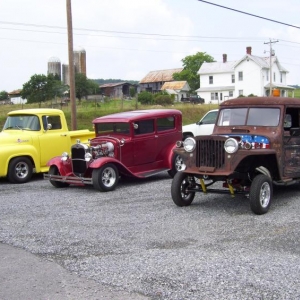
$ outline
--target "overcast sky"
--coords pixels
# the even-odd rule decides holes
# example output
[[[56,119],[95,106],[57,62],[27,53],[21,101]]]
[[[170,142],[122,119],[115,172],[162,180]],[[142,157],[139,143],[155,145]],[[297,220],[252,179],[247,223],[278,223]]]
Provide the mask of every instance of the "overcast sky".
[[[280,62],[289,72],[287,79],[287,84],[300,84],[300,29],[253,17],[195,0],[72,0],[72,9],[74,49],[82,48],[86,49],[87,65],[87,77],[91,79],[103,78],[105,79],[140,80],[150,71],[182,67],[182,60],[185,56],[205,52],[210,55],[217,61],[222,61],[222,54],[227,54],[227,61],[240,60],[246,53],[246,46],[252,46],[252,55],[269,56],[269,39],[278,40],[272,46]],[[47,64],[50,57],[58,57],[62,63],[68,64],[67,17],[65,0],[0,0],[0,90],[10,91],[21,88],[34,74],[47,74]],[[210,2],[263,17],[300,27],[300,0],[277,1],[271,0],[211,0]]]

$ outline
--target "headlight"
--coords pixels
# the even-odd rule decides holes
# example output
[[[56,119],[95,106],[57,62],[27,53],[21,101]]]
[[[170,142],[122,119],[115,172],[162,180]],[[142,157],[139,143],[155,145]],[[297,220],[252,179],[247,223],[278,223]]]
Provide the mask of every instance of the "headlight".
[[[238,142],[237,140],[233,138],[230,138],[226,140],[224,146],[225,151],[230,154],[235,153],[238,149]]]
[[[67,152],[63,152],[61,158],[62,161],[67,161],[69,158],[69,156]]]
[[[84,157],[86,162],[89,162],[92,158],[92,154],[90,153],[85,153],[85,157]]]
[[[194,138],[189,137],[185,139],[183,143],[183,148],[184,146],[185,151],[190,152],[191,152],[195,149],[196,145],[196,140],[195,142]]]

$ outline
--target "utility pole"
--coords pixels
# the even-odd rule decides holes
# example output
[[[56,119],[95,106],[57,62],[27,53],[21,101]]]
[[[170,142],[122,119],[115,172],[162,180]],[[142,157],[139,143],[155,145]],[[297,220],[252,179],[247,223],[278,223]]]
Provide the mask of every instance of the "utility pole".
[[[74,61],[73,44],[73,40],[72,21],[71,0],[66,0],[67,18],[68,40],[68,47],[69,69],[70,91],[71,114],[71,124],[72,130],[76,130],[77,128],[76,111],[76,104],[75,83]]]
[[[278,42],[278,40],[271,40],[271,38],[269,42],[265,42],[264,44],[269,44],[270,46],[270,52],[269,50],[270,54],[270,91],[269,96],[273,96],[272,80],[272,56],[274,56],[272,46],[272,44]]]

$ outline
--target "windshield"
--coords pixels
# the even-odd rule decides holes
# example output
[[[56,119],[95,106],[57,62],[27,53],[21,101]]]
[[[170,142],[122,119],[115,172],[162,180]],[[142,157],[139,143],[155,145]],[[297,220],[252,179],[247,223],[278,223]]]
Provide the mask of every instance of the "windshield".
[[[243,125],[254,126],[278,126],[280,117],[280,108],[232,108],[230,109],[222,109],[219,116],[218,122],[218,126],[234,126],[238,125],[243,126]]]
[[[33,115],[15,115],[13,116],[8,116],[4,125],[3,130],[7,130],[11,129],[16,130],[20,130],[39,131],[40,129],[40,123],[38,117]]]
[[[130,124],[128,123],[119,123],[113,122],[111,123],[103,123],[95,124],[96,135],[112,135],[116,134],[129,135],[130,131]]]

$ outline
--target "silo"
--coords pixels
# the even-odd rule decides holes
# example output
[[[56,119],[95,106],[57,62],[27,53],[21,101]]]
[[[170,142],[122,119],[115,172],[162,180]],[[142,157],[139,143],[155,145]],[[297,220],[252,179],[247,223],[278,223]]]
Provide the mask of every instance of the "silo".
[[[59,59],[60,58],[54,57],[50,57],[48,61],[48,74],[58,75],[59,76],[59,80],[61,80],[61,63]]]
[[[74,57],[75,73],[81,73],[85,75],[86,77],[86,52],[83,48],[79,48],[75,50],[74,51]]]
[[[68,85],[70,85],[69,70],[69,65],[65,64],[62,64],[62,80],[63,84]]]

